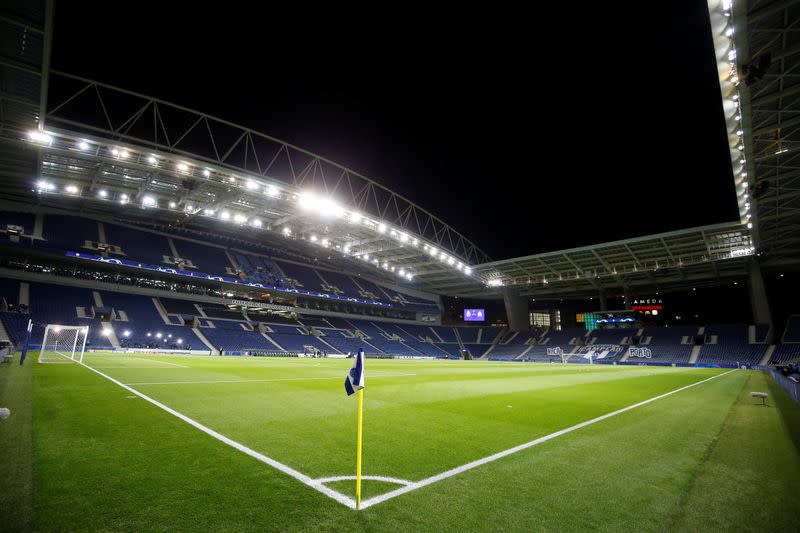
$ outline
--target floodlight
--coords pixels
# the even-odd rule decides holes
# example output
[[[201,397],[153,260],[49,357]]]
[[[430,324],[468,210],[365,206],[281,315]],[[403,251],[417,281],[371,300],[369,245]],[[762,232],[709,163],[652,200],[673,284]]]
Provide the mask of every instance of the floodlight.
[[[378,231],[381,233],[385,233],[387,228],[385,224],[383,223],[379,223],[378,226]]]
[[[284,227],[282,231],[283,234],[287,236],[291,234],[291,229],[288,227]]]
[[[147,337],[151,337],[153,335],[149,332],[145,335],[147,335]]]
[[[348,245],[346,245],[343,250],[345,253],[349,253],[351,249],[352,248]]]
[[[496,279],[492,279],[487,282],[487,285],[491,287],[498,287],[503,285],[503,281],[498,278],[494,278]]]
[[[465,267],[464,272],[466,275],[470,275],[472,273],[472,269],[469,267]]]
[[[180,172],[188,172],[189,168],[188,164],[184,163],[185,162],[181,162],[176,165],[177,170]]]
[[[90,148],[90,144],[88,142],[81,140],[78,144],[78,148],[81,150],[87,150]]]
[[[162,336],[163,336],[161,332],[157,332],[156,335],[157,338],[162,338]]]
[[[747,228],[750,229],[752,229],[753,225],[752,222],[748,222],[747,224]]]
[[[107,191],[102,189],[97,192],[98,196],[102,198],[106,198],[107,196]]]
[[[204,213],[207,215],[212,216],[215,214],[215,210],[208,208],[204,210]]]
[[[408,235],[404,233],[401,233],[400,236],[400,241],[403,242],[407,242],[408,240]]]
[[[77,194],[79,193],[79,189],[77,186],[73,185],[69,185],[65,187],[65,191],[68,193],[73,194]]]
[[[326,239],[322,239],[321,244],[326,247],[328,247],[330,243],[328,239],[324,238]]]
[[[176,342],[178,343],[176,344],[181,344],[183,343],[183,339],[182,338],[178,338]]]
[[[32,141],[37,142],[41,144],[50,145],[52,141],[52,137],[48,134],[44,132],[36,130],[31,130],[28,135]]]
[[[234,217],[234,221],[239,224],[243,224],[247,222],[247,218],[245,215],[241,214],[236,214]]]
[[[110,328],[104,328],[102,329],[102,333],[104,336],[108,336],[112,334],[112,329]]]
[[[405,270],[401,268],[398,272],[399,275],[403,277],[405,276]]]
[[[274,185],[268,185],[266,188],[266,193],[268,196],[275,197],[279,196],[280,192],[280,190]]]
[[[130,330],[126,330],[123,332],[123,336],[125,337],[129,337],[131,335],[131,331]]]
[[[414,276],[411,272],[407,272],[405,277],[406,277],[407,280],[412,280]]]
[[[231,217],[230,213],[228,211],[224,210],[220,213],[220,219],[224,221],[226,221],[230,219]]]
[[[129,196],[128,195],[123,193],[120,197],[120,203],[124,205],[125,204],[127,204],[129,200]]]
[[[255,190],[259,188],[259,183],[253,180],[249,180],[247,183],[247,189],[251,190]]]
[[[453,265],[455,262],[454,258],[453,257],[449,257],[447,258],[447,262],[449,265]]]
[[[360,222],[362,220],[362,216],[359,212],[354,212],[350,214],[350,222],[355,224]]]
[[[369,260],[369,254],[364,254],[363,259],[365,260]]]
[[[149,155],[147,159],[148,163],[149,163],[152,165],[156,165],[157,161],[156,157],[152,155]]]
[[[310,241],[312,242],[316,242],[317,240],[317,236],[312,234],[310,237]]]
[[[146,207],[152,207],[157,205],[157,202],[155,198],[151,196],[144,196],[142,199],[142,205]]]
[[[254,218],[252,222],[253,226],[258,228],[262,227],[263,224],[261,220],[257,218]]]
[[[175,209],[177,205],[176,202],[172,201],[169,202],[169,207]]]

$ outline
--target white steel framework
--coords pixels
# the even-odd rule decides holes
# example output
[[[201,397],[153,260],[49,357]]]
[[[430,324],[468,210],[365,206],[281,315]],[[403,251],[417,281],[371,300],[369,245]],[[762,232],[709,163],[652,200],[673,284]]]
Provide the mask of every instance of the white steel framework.
[[[45,329],[41,347],[38,359],[38,363],[82,363],[89,330],[88,326],[73,326],[54,324],[48,324]]]

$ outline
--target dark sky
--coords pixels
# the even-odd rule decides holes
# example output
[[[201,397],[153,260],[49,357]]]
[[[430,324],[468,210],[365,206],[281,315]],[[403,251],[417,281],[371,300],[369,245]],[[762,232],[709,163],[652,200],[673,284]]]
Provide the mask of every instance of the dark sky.
[[[294,13],[267,3],[257,10],[243,2],[214,3],[215,9],[206,11],[195,3],[169,8],[169,2],[99,3],[58,2],[52,67],[185,105],[253,128],[308,149],[362,173],[403,194],[452,225],[497,259],[737,219],[737,215],[705,1],[674,0],[667,3],[637,3],[635,8],[603,2],[543,7],[531,4],[531,10],[487,12],[487,6],[443,12],[399,2],[347,13],[338,4],[328,13],[305,4]]]

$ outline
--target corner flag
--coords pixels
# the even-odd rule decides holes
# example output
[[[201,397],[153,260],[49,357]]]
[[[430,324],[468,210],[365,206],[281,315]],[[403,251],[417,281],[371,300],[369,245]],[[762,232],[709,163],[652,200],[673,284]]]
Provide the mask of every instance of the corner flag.
[[[358,351],[353,364],[346,378],[344,385],[348,396],[364,388],[365,387],[364,372],[364,354],[363,348]]]
[[[357,391],[358,395],[357,434],[356,486],[356,509],[360,509],[361,489],[361,468],[362,446],[363,397],[365,385],[364,372],[364,353],[363,348],[360,348],[356,356],[354,363],[347,376],[344,384],[348,397]]]

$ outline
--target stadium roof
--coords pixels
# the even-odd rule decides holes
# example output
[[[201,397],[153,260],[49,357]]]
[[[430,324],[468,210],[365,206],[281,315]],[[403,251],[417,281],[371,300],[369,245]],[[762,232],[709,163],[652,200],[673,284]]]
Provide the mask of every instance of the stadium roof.
[[[147,221],[244,236],[418,288],[450,295],[498,297],[500,286],[514,286],[524,294],[548,297],[594,294],[601,289],[647,288],[665,290],[721,280],[746,273],[746,257],[758,253],[765,264],[797,264],[800,235],[800,176],[796,168],[799,100],[793,58],[800,49],[791,28],[796,1],[736,2],[710,0],[708,4],[741,219],[734,222],[494,262],[476,245],[433,214],[369,178],[283,141],[185,107],[50,69],[48,63],[52,27],[44,10],[17,0],[0,20],[4,31],[16,38],[14,46],[3,49],[0,64],[5,91],[1,93],[0,182],[4,199],[61,207],[85,213],[104,214],[128,221]]]

